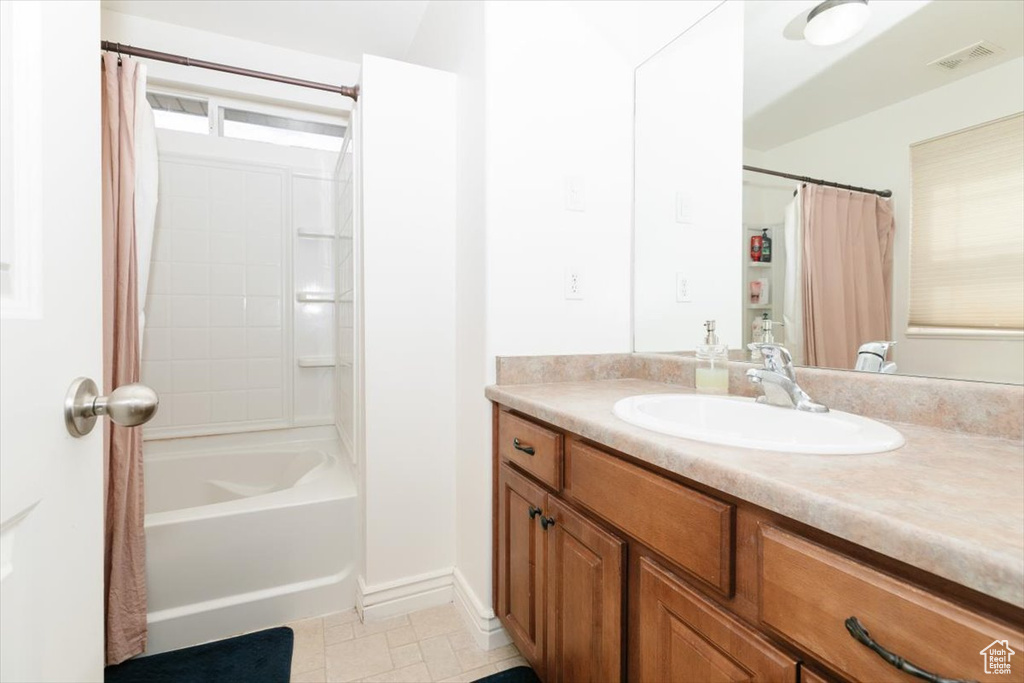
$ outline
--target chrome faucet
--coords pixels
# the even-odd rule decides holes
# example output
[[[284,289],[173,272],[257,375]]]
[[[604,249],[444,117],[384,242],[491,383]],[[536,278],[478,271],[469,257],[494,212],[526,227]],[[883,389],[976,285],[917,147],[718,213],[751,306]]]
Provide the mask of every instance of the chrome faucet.
[[[894,374],[897,369],[896,362],[887,361],[887,355],[890,349],[898,343],[895,341],[872,341],[861,345],[858,350],[854,370],[890,374]]]
[[[804,411],[820,413],[829,412],[827,407],[812,400],[809,396],[797,383],[791,355],[786,348],[777,344],[764,343],[755,345],[763,357],[764,367],[751,369],[746,372],[749,381],[760,386],[765,394],[757,398],[757,402]]]

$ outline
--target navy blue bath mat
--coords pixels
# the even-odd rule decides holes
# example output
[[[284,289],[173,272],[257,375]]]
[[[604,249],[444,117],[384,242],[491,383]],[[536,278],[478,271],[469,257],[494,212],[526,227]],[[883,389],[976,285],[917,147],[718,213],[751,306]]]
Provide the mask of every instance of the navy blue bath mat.
[[[129,660],[120,664],[106,667],[104,677],[105,683],[222,683],[231,682],[260,683],[289,683],[294,634],[291,628],[279,627],[169,652]]]
[[[473,683],[540,683],[540,680],[532,669],[527,666],[520,666],[499,672],[478,680]]]

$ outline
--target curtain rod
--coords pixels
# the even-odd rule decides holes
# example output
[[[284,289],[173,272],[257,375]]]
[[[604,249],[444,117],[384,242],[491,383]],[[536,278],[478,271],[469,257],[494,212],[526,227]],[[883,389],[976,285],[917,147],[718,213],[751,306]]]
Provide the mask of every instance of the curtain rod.
[[[745,165],[743,165],[743,170],[779,177],[800,181],[802,182],[833,187],[840,189],[855,191],[877,195],[884,198],[889,198],[893,195],[891,190],[877,190],[837,183],[829,181],[776,171]]]
[[[132,46],[110,41],[101,41],[101,50],[126,55],[217,71],[304,87],[319,90],[337,93],[354,101],[358,100],[359,86],[340,86],[306,80],[212,62]]]

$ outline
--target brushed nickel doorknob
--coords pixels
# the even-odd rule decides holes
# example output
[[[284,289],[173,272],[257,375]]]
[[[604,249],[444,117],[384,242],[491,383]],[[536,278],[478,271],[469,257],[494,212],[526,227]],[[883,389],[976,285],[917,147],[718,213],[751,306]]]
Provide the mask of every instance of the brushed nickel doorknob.
[[[141,383],[133,383],[120,386],[107,396],[100,396],[95,382],[89,378],[81,377],[73,381],[66,396],[64,408],[65,422],[69,433],[76,438],[90,433],[94,426],[98,416],[107,415],[116,424],[129,427],[140,425],[150,420],[156,413],[159,403],[159,397],[153,389]]]

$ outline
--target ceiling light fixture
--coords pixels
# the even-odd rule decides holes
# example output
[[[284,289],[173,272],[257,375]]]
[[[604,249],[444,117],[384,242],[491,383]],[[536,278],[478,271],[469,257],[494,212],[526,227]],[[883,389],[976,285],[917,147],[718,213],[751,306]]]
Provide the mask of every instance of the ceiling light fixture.
[[[812,9],[808,16],[807,23],[804,29],[804,36],[808,43],[817,46],[828,46],[840,43],[852,37],[864,27],[870,15],[868,0],[826,0]]]

